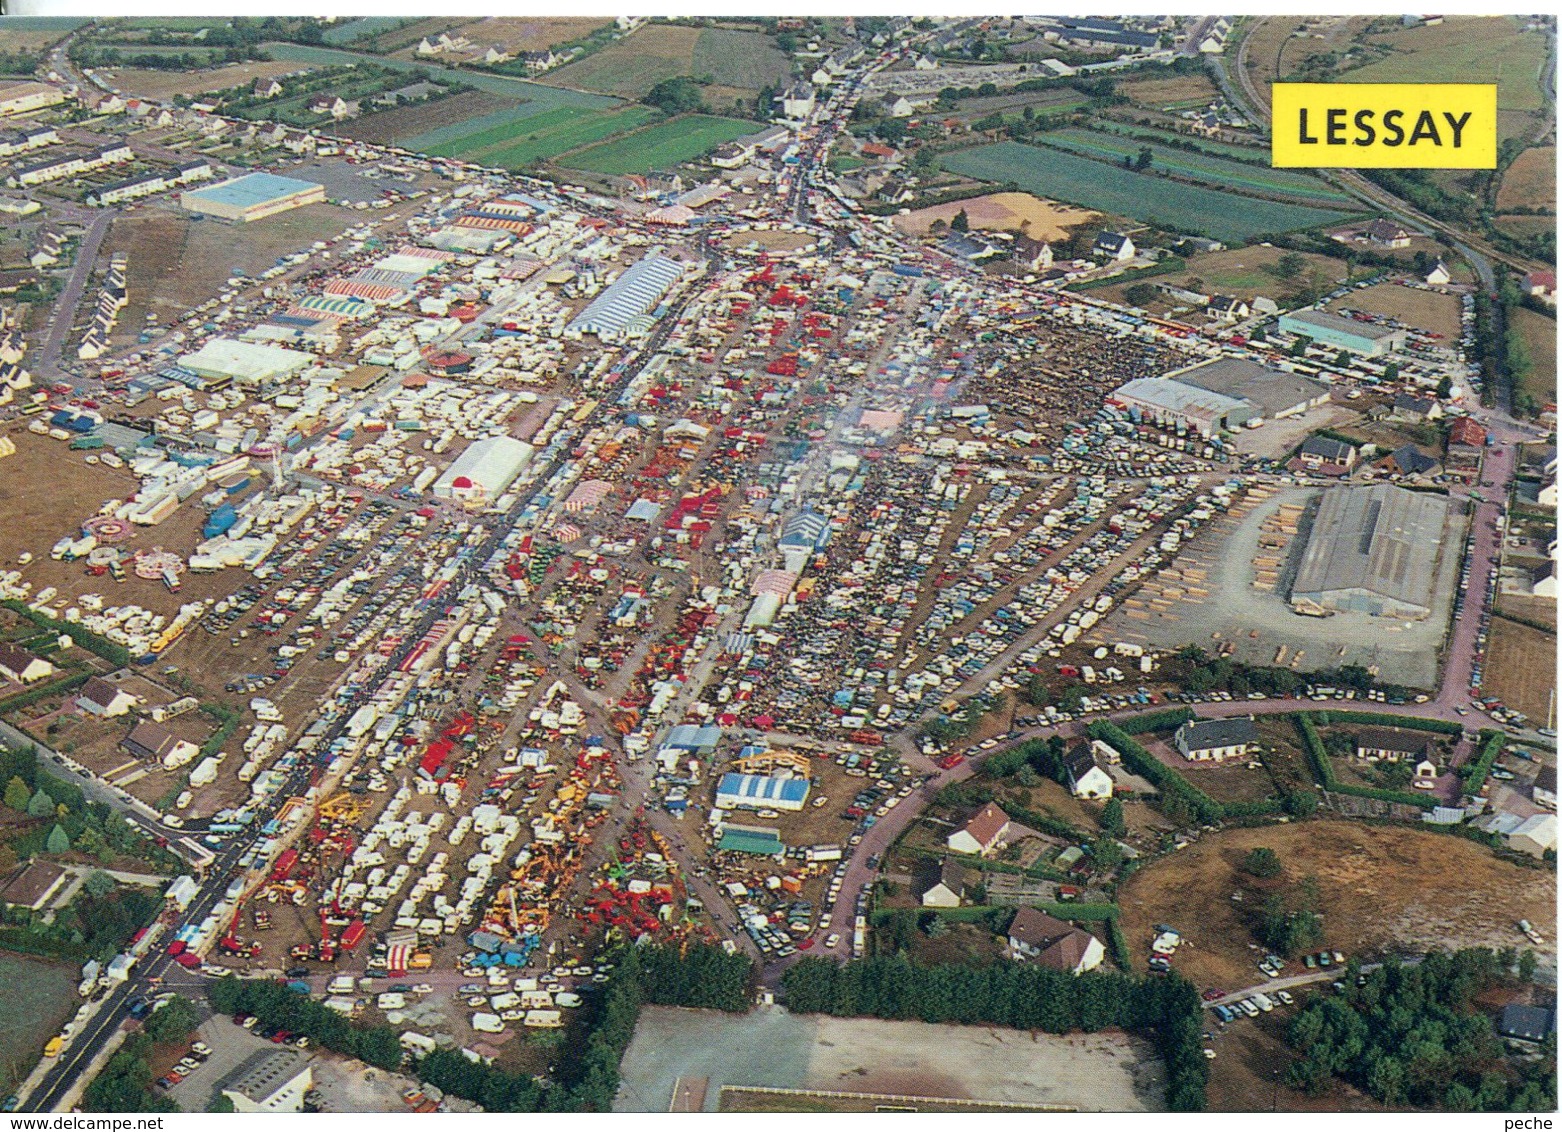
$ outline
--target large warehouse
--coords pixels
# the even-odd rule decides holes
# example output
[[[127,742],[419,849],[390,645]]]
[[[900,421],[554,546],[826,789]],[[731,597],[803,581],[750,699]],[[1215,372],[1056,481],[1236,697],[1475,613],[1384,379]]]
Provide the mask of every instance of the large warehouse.
[[[1409,331],[1344,317],[1330,312],[1317,310],[1303,310],[1282,315],[1279,321],[1279,329],[1283,332],[1307,337],[1317,345],[1342,349],[1365,356],[1379,356],[1406,347]]]
[[[569,323],[566,329],[581,334],[592,333],[603,339],[614,340],[639,329],[649,329],[649,314],[682,274],[683,264],[654,250],[626,270]]]
[[[315,359],[309,354],[281,347],[228,338],[214,338],[192,353],[182,355],[177,362],[180,366],[202,377],[216,379],[226,378],[251,387],[267,385],[297,373],[312,364]]]
[[[315,183],[268,173],[253,173],[214,185],[182,193],[179,204],[188,211],[238,222],[250,222],[295,208],[325,200],[325,188]]]
[[[1165,375],[1179,382],[1248,402],[1255,408],[1255,415],[1268,419],[1278,419],[1301,414],[1330,400],[1330,388],[1326,384],[1297,374],[1271,369],[1251,361],[1235,358],[1220,358]]]
[[[1138,378],[1120,386],[1107,397],[1108,402],[1166,427],[1182,426],[1206,437],[1240,425],[1257,414],[1248,402],[1169,378]]]
[[[1430,615],[1437,568],[1448,518],[1448,497],[1381,484],[1333,488],[1325,492],[1319,505],[1291,593],[1291,605],[1299,612],[1325,616],[1329,611],[1354,612],[1405,619],[1421,619]]]
[[[531,445],[508,436],[499,436],[473,442],[433,484],[433,491],[437,498],[461,500],[476,505],[483,504],[500,496],[525,468],[534,451]]]

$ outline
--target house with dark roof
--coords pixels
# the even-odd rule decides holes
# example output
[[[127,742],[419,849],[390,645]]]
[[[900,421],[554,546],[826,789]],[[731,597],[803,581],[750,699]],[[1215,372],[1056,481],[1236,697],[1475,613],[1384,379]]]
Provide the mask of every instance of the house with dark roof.
[[[1442,466],[1440,461],[1422,452],[1413,445],[1407,444],[1377,462],[1377,468],[1397,476],[1434,476],[1440,473]]]
[[[1113,782],[1109,775],[1096,764],[1093,747],[1081,742],[1064,756],[1063,765],[1070,789],[1075,797],[1100,800],[1110,799],[1113,791]]]
[[[102,718],[112,718],[124,715],[136,704],[136,698],[113,683],[101,677],[93,676],[85,683],[75,697],[75,704],[78,710]]]
[[[1133,259],[1137,250],[1131,238],[1123,234],[1107,231],[1101,231],[1092,245],[1092,254],[1102,256],[1110,260],[1121,262]]]
[[[1557,770],[1555,766],[1542,766],[1532,785],[1532,800],[1537,805],[1553,810],[1557,808],[1556,786],[1557,782]]]
[[[1434,751],[1434,745],[1427,733],[1402,731],[1389,728],[1369,728],[1358,732],[1355,737],[1355,754],[1357,758],[1391,761],[1412,760],[1416,762],[1429,759]]]
[[[1051,267],[1054,261],[1054,253],[1050,244],[1045,241],[1036,240],[1026,235],[1022,234],[1016,236],[1011,246],[1011,258],[1017,265],[1033,271],[1045,270]]]
[[[1256,728],[1251,718],[1239,718],[1212,720],[1190,720],[1179,727],[1174,738],[1176,748],[1189,761],[1220,761],[1244,756],[1257,740]]]
[[[7,905],[25,907],[33,911],[43,910],[71,876],[60,866],[52,862],[35,859],[19,867],[0,889],[0,901]]]
[[[174,765],[192,758],[198,750],[195,745],[179,738],[157,723],[144,722],[137,725],[121,744],[126,751],[137,758],[167,763],[170,759],[175,760]]]
[[[1505,1038],[1526,1043],[1540,1044],[1555,1030],[1555,1017],[1552,1011],[1529,1005],[1514,1003],[1505,1006],[1499,1015],[1496,1027],[1498,1034]]]
[[[0,678],[18,683],[30,683],[47,678],[56,671],[55,665],[10,642],[0,642]]]
[[[1393,403],[1393,415],[1397,418],[1416,423],[1437,419],[1443,414],[1441,406],[1435,399],[1418,397],[1407,393],[1400,393],[1395,396]]]
[[[1310,436],[1302,444],[1298,453],[1298,459],[1303,466],[1315,471],[1328,467],[1335,467],[1346,473],[1354,467],[1359,457],[1358,450],[1347,442],[1323,436]]]
[[[1227,322],[1233,322],[1247,317],[1251,312],[1248,302],[1233,296],[1215,295],[1209,301],[1206,308],[1206,314],[1211,318]]]
[[[1075,926],[1029,906],[1018,909],[1007,931],[1010,953],[1012,958],[1077,975],[1096,968],[1104,958],[1104,947],[1096,937]]]
[[[987,856],[1001,848],[1010,829],[1010,817],[994,803],[988,802],[960,828],[948,836],[945,843],[951,851]]]
[[[1380,218],[1369,223],[1364,232],[1368,242],[1380,247],[1396,248],[1409,247],[1411,240],[1411,235],[1405,228],[1391,221]]]
[[[946,859],[940,866],[936,874],[932,875],[919,897],[923,907],[960,907],[965,895],[967,870],[956,861]]]

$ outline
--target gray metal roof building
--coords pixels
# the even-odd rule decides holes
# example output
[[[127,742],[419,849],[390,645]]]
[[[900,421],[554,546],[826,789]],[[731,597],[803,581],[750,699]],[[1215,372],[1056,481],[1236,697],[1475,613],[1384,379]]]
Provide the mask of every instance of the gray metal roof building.
[[[1417,620],[1430,614],[1436,570],[1448,516],[1447,497],[1384,485],[1335,488],[1323,494],[1290,596],[1294,608],[1358,612]]]
[[[638,320],[654,309],[683,272],[681,263],[654,250],[626,270],[569,323],[568,329],[582,333],[592,333],[604,338],[614,338],[622,335]]]
[[[1271,369],[1251,361],[1235,358],[1221,358],[1166,375],[1181,383],[1252,403],[1263,417],[1273,419],[1292,415],[1329,401],[1330,391],[1326,384],[1297,374]]]
[[[1242,400],[1169,378],[1137,378],[1113,390],[1110,399],[1128,409],[1137,409],[1147,417],[1164,424],[1182,424],[1207,437],[1225,428],[1238,426],[1255,415],[1253,406]]]

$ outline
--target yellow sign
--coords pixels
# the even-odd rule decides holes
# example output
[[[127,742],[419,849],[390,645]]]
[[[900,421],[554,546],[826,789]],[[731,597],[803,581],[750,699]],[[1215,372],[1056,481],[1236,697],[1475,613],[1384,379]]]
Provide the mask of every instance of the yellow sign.
[[[1272,165],[1278,167],[1435,168],[1495,169],[1497,148],[1496,84],[1434,84],[1272,83]]]

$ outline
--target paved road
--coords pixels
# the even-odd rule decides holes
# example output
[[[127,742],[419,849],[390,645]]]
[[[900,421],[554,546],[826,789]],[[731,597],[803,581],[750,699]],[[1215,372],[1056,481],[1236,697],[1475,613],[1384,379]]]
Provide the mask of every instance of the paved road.
[[[31,363],[36,375],[48,381],[70,376],[60,369],[59,362],[66,339],[74,323],[77,309],[86,287],[103,241],[117,212],[113,209],[104,209],[94,214],[79,245],[74,263],[64,289],[54,305],[47,336]]]

